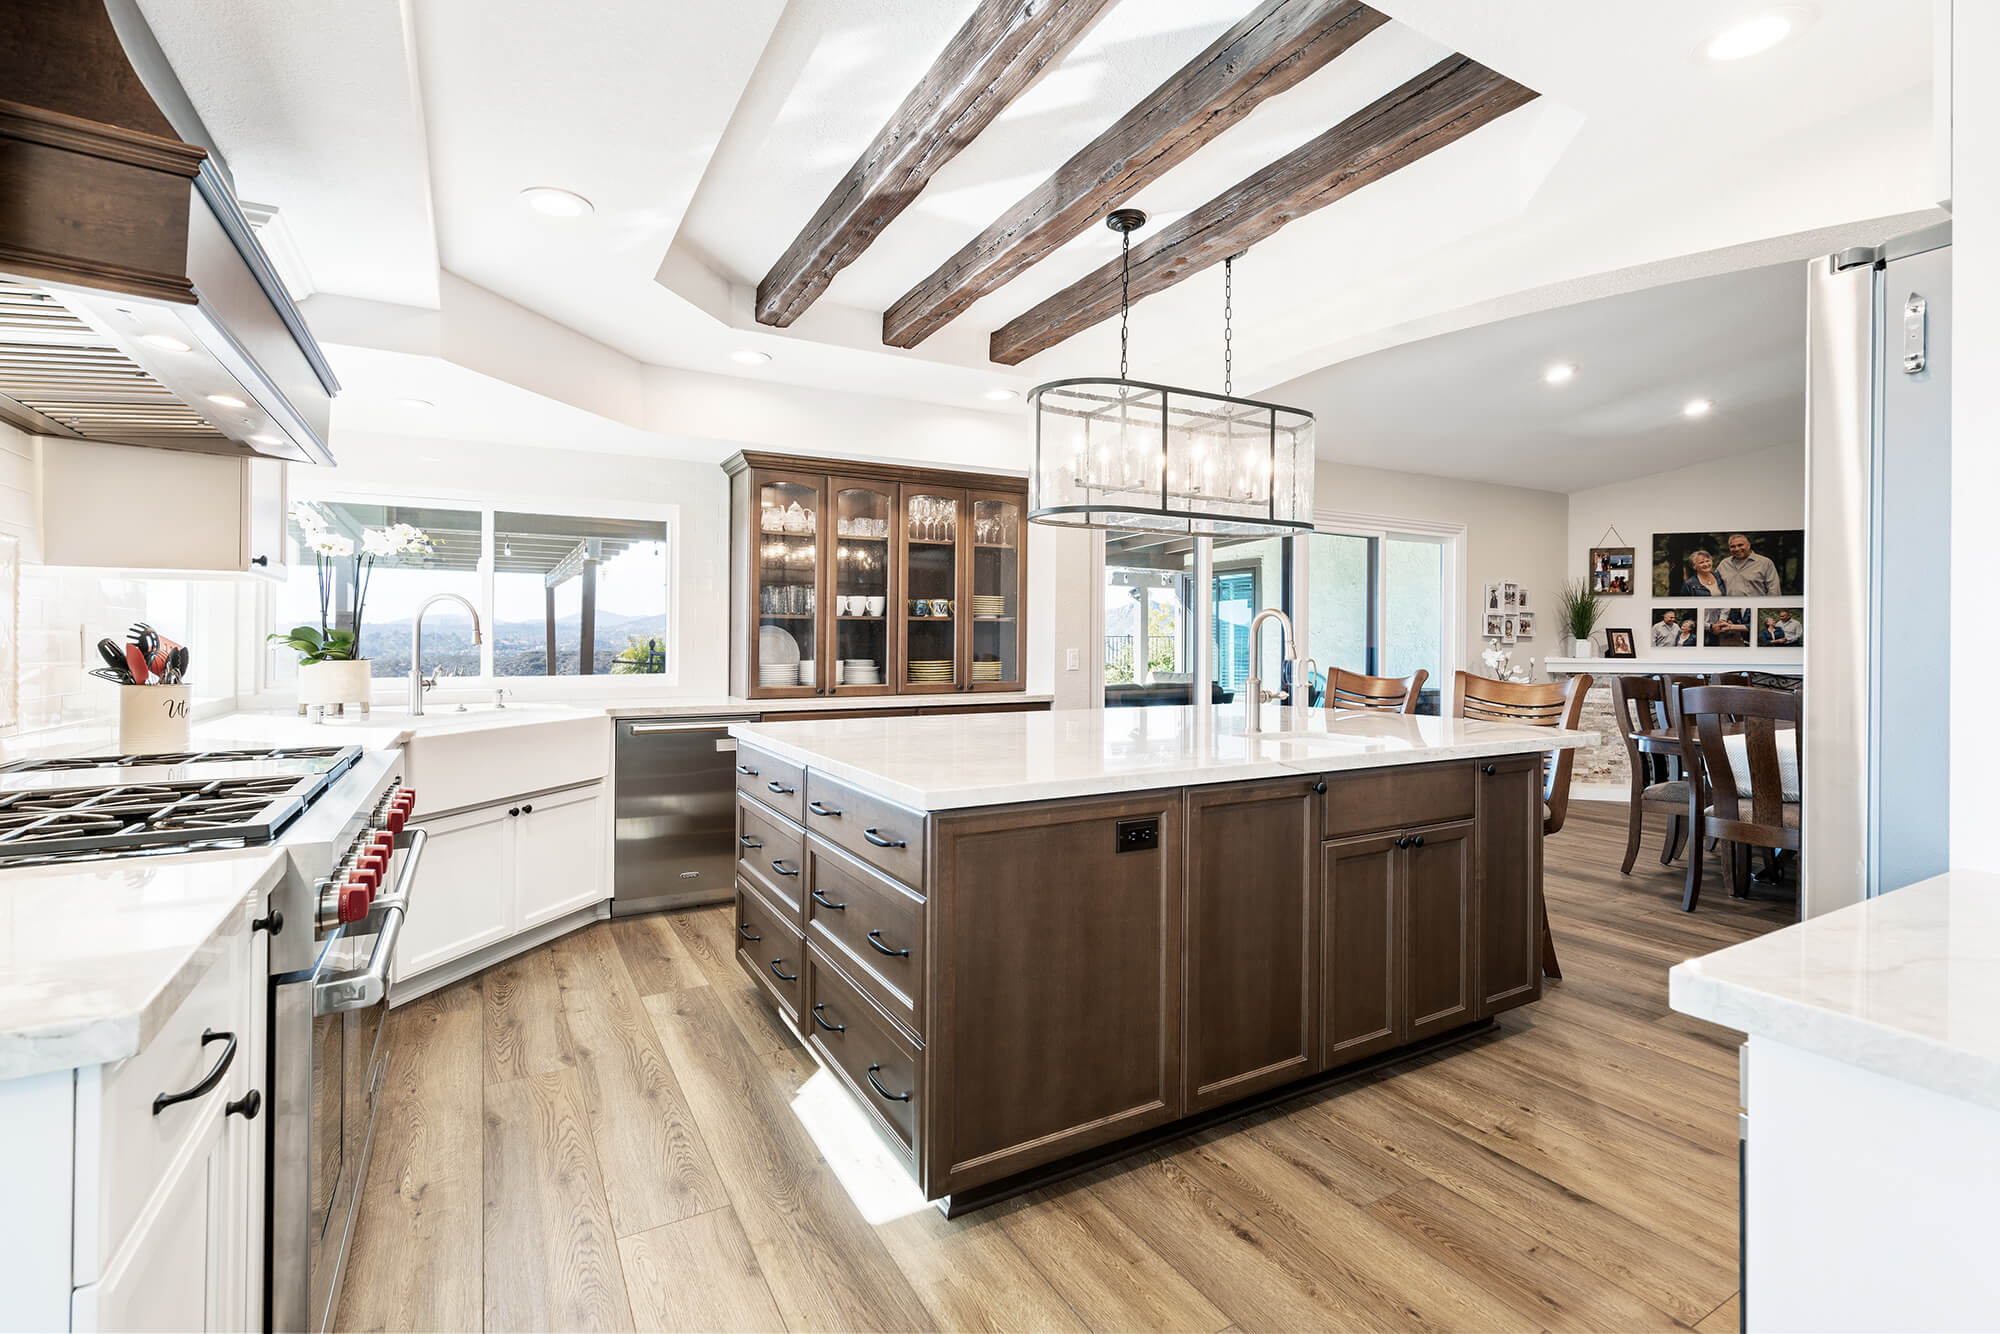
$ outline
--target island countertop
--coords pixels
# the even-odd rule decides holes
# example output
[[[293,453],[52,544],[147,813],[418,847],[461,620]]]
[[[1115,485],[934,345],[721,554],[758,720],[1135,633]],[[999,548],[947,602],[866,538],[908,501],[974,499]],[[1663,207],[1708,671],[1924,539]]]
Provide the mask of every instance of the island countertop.
[[[1265,732],[1246,738],[1242,707],[1171,706],[993,714],[733,724],[730,734],[770,753],[916,810],[934,811],[1044,800],[1528,753],[1596,744],[1596,734],[1526,725],[1379,712],[1308,710],[1300,720],[1276,705],[1266,706]]]

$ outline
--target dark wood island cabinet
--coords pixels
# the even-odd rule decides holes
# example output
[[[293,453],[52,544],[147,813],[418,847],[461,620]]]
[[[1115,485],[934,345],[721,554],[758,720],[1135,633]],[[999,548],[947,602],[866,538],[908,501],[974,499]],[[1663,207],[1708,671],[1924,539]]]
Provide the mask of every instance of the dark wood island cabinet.
[[[928,1197],[955,1213],[1136,1144],[1294,1091],[1368,1058],[1455,1034],[1539,997],[1540,753],[1529,753],[925,811],[761,749],[755,736],[740,740],[738,913],[739,961],[882,1129]]]

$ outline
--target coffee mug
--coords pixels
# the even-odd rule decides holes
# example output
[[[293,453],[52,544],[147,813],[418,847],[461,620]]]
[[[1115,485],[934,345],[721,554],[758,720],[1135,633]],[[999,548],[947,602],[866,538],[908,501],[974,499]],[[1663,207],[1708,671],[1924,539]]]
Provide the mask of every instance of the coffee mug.
[[[910,611],[911,616],[919,618],[930,616],[930,604],[927,600],[918,599],[911,602]]]
[[[934,599],[930,601],[930,615],[942,618],[951,616],[951,601],[944,599]]]
[[[881,596],[870,596],[865,599],[866,614],[873,616],[879,616],[884,613],[886,605],[886,598]]]
[[[846,615],[860,615],[865,600],[856,596],[843,596],[840,600],[840,613]]]

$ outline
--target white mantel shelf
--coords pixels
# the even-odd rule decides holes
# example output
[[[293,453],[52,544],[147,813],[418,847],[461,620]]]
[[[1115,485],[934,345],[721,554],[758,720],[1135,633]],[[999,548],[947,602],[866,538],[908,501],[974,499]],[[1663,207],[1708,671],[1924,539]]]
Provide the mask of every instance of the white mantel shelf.
[[[1586,672],[1594,676],[1661,673],[1708,673],[1747,671],[1777,676],[1803,676],[1803,662],[1738,656],[1689,656],[1685,657],[1643,657],[1628,659],[1550,657],[1542,662],[1549,674],[1568,676]]]

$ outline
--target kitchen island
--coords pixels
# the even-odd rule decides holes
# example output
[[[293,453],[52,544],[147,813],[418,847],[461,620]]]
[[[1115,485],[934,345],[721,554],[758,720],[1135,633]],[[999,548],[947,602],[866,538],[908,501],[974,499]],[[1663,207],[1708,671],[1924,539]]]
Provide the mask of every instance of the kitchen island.
[[[823,1064],[867,1110],[929,1198],[955,1214],[1144,1142],[1272,1100],[1391,1052],[1453,1039],[1541,995],[1542,764],[1548,750],[1589,744],[1590,734],[1511,724],[1371,713],[1265,711],[1265,732],[1246,737],[1242,709],[1158,708],[737,725],[737,956]]]

